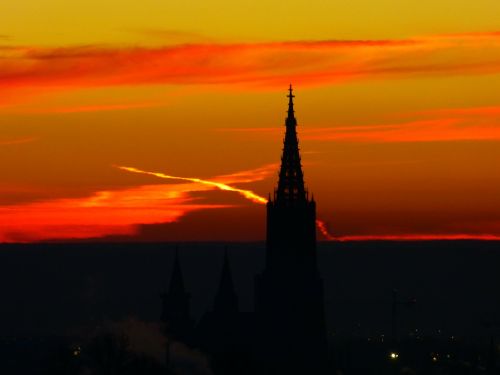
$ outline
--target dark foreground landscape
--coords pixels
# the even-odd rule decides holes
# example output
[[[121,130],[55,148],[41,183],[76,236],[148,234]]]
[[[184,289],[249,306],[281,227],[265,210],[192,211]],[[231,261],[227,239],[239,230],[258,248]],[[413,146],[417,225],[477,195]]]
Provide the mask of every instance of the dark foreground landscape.
[[[440,242],[358,242],[318,244],[319,264],[325,287],[326,314],[333,373],[352,374],[384,373],[455,374],[496,373],[498,346],[495,341],[500,325],[500,242],[444,241]],[[68,244],[2,245],[0,249],[0,374],[35,374],[78,373],[82,361],[113,335],[124,341],[111,343],[146,361],[151,373],[165,373],[165,344],[160,323],[161,305],[160,295],[168,288],[176,244]],[[225,243],[194,243],[179,245],[179,258],[187,290],[191,293],[192,316],[197,320],[213,307],[214,295],[219,284]],[[264,268],[264,243],[235,243],[227,244],[228,256],[241,311],[254,311],[254,277]],[[210,357],[201,351],[175,343],[169,359],[184,374],[213,374]],[[104,371],[95,373],[124,373]]]

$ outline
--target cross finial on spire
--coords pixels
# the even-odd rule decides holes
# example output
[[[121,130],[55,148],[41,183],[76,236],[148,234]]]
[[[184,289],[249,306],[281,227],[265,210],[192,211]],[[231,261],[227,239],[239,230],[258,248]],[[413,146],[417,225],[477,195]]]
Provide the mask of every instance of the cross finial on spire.
[[[288,119],[293,119],[294,117],[294,108],[293,97],[294,99],[292,84],[290,84],[289,89],[289,94],[286,96],[289,98],[288,109]]]

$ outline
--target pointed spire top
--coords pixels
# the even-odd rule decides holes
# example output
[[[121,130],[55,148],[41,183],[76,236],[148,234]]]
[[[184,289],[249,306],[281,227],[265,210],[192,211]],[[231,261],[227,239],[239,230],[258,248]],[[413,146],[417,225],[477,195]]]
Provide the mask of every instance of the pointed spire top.
[[[290,83],[288,98],[289,98],[288,109],[288,115],[285,121],[286,133],[285,131],[284,143],[281,166],[279,176],[278,187],[275,194],[275,200],[285,204],[290,204],[294,202],[306,202],[307,198],[303,178],[302,167],[301,167],[297,133],[296,131],[297,121],[294,115],[293,88]]]
[[[231,271],[228,256],[227,245],[224,249],[224,257],[219,288],[215,298],[214,310],[221,312],[234,312],[238,310],[238,300],[236,295]]]
[[[184,293],[185,291],[183,278],[179,260],[178,249],[178,244],[175,248],[174,262],[172,274],[169,287],[169,292],[170,294],[178,292]]]
[[[227,246],[225,246],[224,249],[224,255],[222,273],[221,278],[220,289],[225,288],[234,289],[233,281],[231,272],[230,267],[228,255]]]

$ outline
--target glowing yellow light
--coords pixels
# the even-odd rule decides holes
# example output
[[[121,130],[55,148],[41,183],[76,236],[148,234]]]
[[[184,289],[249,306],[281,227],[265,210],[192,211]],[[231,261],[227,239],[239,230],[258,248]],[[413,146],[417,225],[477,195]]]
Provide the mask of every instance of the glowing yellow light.
[[[267,203],[267,199],[258,195],[251,191],[237,188],[231,186],[220,182],[218,182],[196,178],[175,176],[167,175],[162,173],[145,171],[136,168],[121,166],[116,166],[117,168],[134,173],[138,173],[150,175],[160,178],[167,179],[187,181],[195,183],[199,183],[205,185],[211,186],[218,189],[225,191],[230,191],[238,193],[242,195],[246,198],[256,203],[265,204]]]
[[[116,168],[126,171],[134,173],[150,175],[163,179],[178,180],[202,184],[208,186],[224,191],[236,192],[252,202],[260,204],[267,204],[267,199],[257,194],[250,190],[240,189],[218,181],[207,180],[191,177],[184,177],[168,175],[163,173],[146,171],[137,168],[115,165]],[[335,240],[336,238],[329,233],[324,222],[322,220],[316,219],[316,225],[319,230],[327,240]],[[97,203],[100,199],[106,198],[103,196],[99,196],[89,204],[91,206]],[[383,341],[383,334],[382,336],[382,343]]]
[[[396,360],[399,356],[399,354],[394,352],[392,352],[390,353],[390,357],[392,360]]]

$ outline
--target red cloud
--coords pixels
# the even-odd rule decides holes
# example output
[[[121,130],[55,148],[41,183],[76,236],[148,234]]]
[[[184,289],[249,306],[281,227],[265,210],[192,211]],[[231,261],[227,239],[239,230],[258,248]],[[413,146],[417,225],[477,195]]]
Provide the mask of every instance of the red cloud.
[[[98,237],[111,234],[131,235],[135,233],[136,225],[142,223],[174,222],[187,213],[195,210],[221,207],[220,205],[198,204],[193,203],[186,192],[173,190],[171,186],[163,185],[147,185],[138,187],[116,191],[100,191],[89,197],[68,199],[57,199],[27,204],[22,204],[0,207],[0,242],[27,242],[48,240],[52,239],[87,238]]]
[[[395,124],[368,126],[360,126],[318,129],[311,129],[303,132],[302,139],[322,141],[365,142],[425,142],[448,141],[477,140],[500,140],[500,127],[496,124],[473,125],[465,123],[459,119],[446,119],[426,120]]]
[[[61,114],[70,113],[95,112],[110,111],[126,110],[131,109],[140,109],[156,107],[161,105],[160,103],[146,102],[145,103],[113,104],[91,105],[72,106],[64,107],[49,108],[37,110],[29,110],[25,112],[32,113],[40,114],[49,113],[57,113]]]
[[[427,142],[472,140],[477,141],[500,141],[500,107],[490,107],[453,108],[424,111],[411,114],[418,116],[416,120],[382,124],[322,127],[318,128],[305,127],[300,130],[301,139],[313,141],[358,142],[384,143],[391,142]],[[277,128],[220,128],[216,131],[236,133],[248,133],[263,136],[276,136],[281,130]]]
[[[189,193],[216,190],[216,186],[199,183],[188,182],[176,184],[146,185],[119,190],[99,191],[88,197],[55,199],[37,202],[0,206],[0,242],[32,242],[59,239],[77,239],[103,237],[109,235],[135,235],[139,224],[172,223],[191,212],[205,209],[230,207],[230,205],[203,203],[194,200]],[[275,164],[254,169],[216,177],[212,180],[218,183],[245,183],[263,180],[276,170]]]
[[[34,142],[37,139],[34,137],[27,137],[27,138],[7,139],[3,139],[5,140],[0,139],[0,146],[7,145],[14,145],[28,143]]]
[[[0,47],[0,89],[17,88],[43,88],[76,89],[87,87],[164,84],[220,84],[268,87],[281,86],[291,81],[305,85],[322,85],[361,79],[406,77],[416,75],[484,74],[500,72],[500,34],[496,32],[486,33],[433,36],[404,40],[318,41],[303,41],[262,43],[218,44],[214,43],[166,46],[158,48],[135,47],[121,48],[90,46],[51,48],[37,47]],[[473,53],[480,47],[482,53]]]
[[[500,241],[500,235],[486,234],[399,234],[395,235],[363,235],[343,236],[335,238],[335,240],[342,241],[438,241],[461,240],[497,241]]]
[[[500,113],[500,106],[490,106],[488,107],[476,107],[454,108],[450,108],[431,110],[418,112],[417,114],[423,115],[436,116],[473,116],[477,118],[477,116],[482,117],[489,117],[496,118]]]

